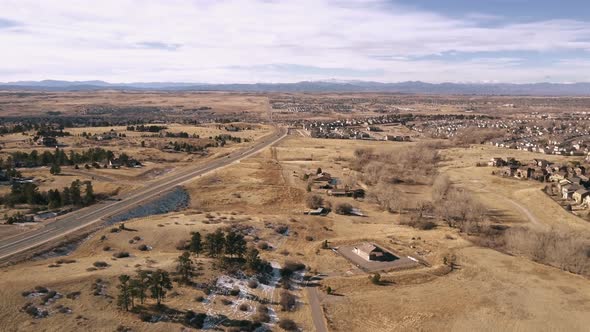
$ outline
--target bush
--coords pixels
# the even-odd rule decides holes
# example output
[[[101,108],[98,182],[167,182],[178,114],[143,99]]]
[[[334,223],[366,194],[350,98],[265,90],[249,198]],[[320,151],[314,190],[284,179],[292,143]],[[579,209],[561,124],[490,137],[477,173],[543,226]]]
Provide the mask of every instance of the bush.
[[[123,258],[130,257],[130,254],[128,252],[122,251],[121,252],[117,252],[113,254],[113,257],[118,258]]]
[[[143,251],[148,251],[149,248],[148,247],[146,244],[141,244],[143,245],[138,246],[138,250]]]
[[[239,308],[240,311],[249,311],[250,309],[249,305],[245,303],[241,303],[243,304],[240,304],[238,308]]]
[[[252,321],[262,323],[266,323],[270,322],[271,318],[269,314],[269,310],[267,306],[260,304],[257,308],[257,312],[254,316]]]
[[[238,296],[240,293],[240,289],[238,288],[232,288],[234,289],[230,290],[229,294],[232,296]]]
[[[108,263],[107,263],[103,261],[95,261],[93,264],[94,267],[100,268],[104,268],[108,267]]]
[[[103,249],[103,251],[110,251],[111,249],[111,247],[109,246],[104,246]]]
[[[347,203],[340,203],[336,205],[335,209],[335,213],[343,215],[348,215],[352,213],[353,208],[351,204]]]
[[[221,303],[225,305],[229,305],[233,304],[233,301],[230,300],[225,298],[222,298],[221,301]]]
[[[247,284],[249,288],[255,289],[256,288],[260,285],[259,284],[257,280],[249,280]]]
[[[291,274],[296,271],[300,271],[305,269],[306,265],[302,263],[298,262],[288,261],[286,261],[282,270],[285,271],[285,270],[290,272]]]
[[[288,232],[289,228],[288,226],[284,225],[277,225],[275,228],[275,232],[279,234],[286,234]]]
[[[81,292],[79,291],[73,291],[75,292],[71,292],[66,295],[66,298],[70,299],[74,299],[78,298],[81,294]]]
[[[306,204],[308,208],[315,209],[322,207],[324,203],[324,201],[322,197],[318,195],[309,195],[306,199]]]
[[[280,296],[279,305],[280,303],[281,309],[281,310],[286,311],[291,311],[295,310],[297,301],[296,297],[292,294],[287,291],[283,291]]]
[[[308,241],[314,241],[314,240],[313,236],[307,235],[309,236],[305,236],[305,240]]]
[[[279,322],[279,327],[287,331],[298,331],[298,327],[296,323],[292,320],[290,319],[281,319]]]
[[[264,250],[268,250],[269,248],[269,246],[267,242],[261,242],[259,243],[258,243],[257,247],[259,248],[257,249]]]
[[[372,277],[370,277],[372,283],[376,285],[379,285],[381,282],[381,277],[379,273],[375,273]]]
[[[49,289],[43,286],[36,286],[35,288],[35,292],[40,293],[46,293],[50,290]]]

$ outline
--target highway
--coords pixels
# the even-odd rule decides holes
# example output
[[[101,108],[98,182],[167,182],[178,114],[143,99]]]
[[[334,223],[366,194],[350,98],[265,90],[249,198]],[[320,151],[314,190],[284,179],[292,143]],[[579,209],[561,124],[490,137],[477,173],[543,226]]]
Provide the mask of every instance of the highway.
[[[49,222],[42,228],[23,233],[6,238],[0,240],[0,263],[9,262],[11,258],[47,243],[62,239],[66,236],[86,227],[103,222],[110,217],[127,211],[141,204],[152,200],[163,193],[177,186],[182,185],[210,172],[224,167],[255,154],[267,147],[277,143],[286,137],[288,133],[287,129],[278,127],[274,133],[264,137],[250,147],[233,152],[225,156],[197,166],[192,166],[181,169],[163,178],[147,183],[142,187],[120,196],[113,200],[103,201],[92,206],[75,211],[59,217],[55,221]]]

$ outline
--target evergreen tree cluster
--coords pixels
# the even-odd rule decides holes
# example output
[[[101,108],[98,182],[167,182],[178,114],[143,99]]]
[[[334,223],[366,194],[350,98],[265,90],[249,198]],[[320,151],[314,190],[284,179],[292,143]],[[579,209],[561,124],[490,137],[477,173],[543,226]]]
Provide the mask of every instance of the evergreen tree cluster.
[[[52,189],[47,192],[40,192],[38,186],[33,183],[14,183],[11,188],[11,192],[2,198],[2,202],[7,206],[12,207],[18,204],[25,204],[46,206],[51,209],[55,209],[70,205],[78,207],[88,206],[96,202],[96,198],[91,181],[82,182],[79,180],[74,180],[69,187],[64,187],[62,191],[58,189]]]
[[[260,258],[258,249],[252,247],[248,247],[243,235],[233,230],[225,232],[218,228],[216,231],[205,235],[204,240],[199,232],[193,233],[189,246],[189,250],[197,255],[204,253],[209,257],[217,258],[223,261],[231,261],[239,264],[244,268],[256,272],[265,272],[269,270],[270,264]]]
[[[130,131],[145,132],[149,132],[156,133],[166,129],[168,128],[165,126],[153,125],[149,125],[147,126],[142,124],[140,125],[132,126],[127,126],[127,130]]]
[[[180,131],[182,132],[177,133],[167,132],[165,133],[165,137],[178,138],[199,138],[200,136],[196,134],[190,135],[189,133]]]
[[[184,152],[189,153],[202,151],[206,149],[207,148],[215,146],[216,145],[210,144],[210,143],[203,146],[201,145],[195,145],[185,142],[180,142],[174,141],[176,142],[169,142],[168,145],[175,151]]]
[[[119,285],[116,287],[119,289],[119,293],[117,297],[117,305],[122,309],[127,311],[135,307],[136,300],[143,305],[149,294],[149,297],[155,300],[158,306],[160,305],[162,300],[166,297],[167,292],[173,288],[169,273],[163,270],[159,269],[155,271],[138,271],[134,278],[124,274],[119,276]]]
[[[32,150],[30,153],[22,152],[11,152],[11,160],[4,161],[0,158],[0,165],[4,168],[8,166],[17,165],[21,167],[32,167],[56,165],[58,166],[71,165],[75,165],[81,163],[95,163],[108,161],[114,158],[114,152],[100,148],[91,148],[81,152],[78,152],[71,150],[67,153],[62,149],[57,148],[54,152],[46,151],[40,153],[36,150]]]

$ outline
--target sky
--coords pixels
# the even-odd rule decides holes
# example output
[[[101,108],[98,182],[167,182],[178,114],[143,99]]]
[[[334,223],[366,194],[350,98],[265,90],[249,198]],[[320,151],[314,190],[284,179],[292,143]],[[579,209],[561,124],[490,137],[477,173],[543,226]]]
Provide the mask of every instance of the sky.
[[[544,82],[590,82],[590,0],[246,0],[109,0],[93,1],[71,0],[0,0],[0,82],[52,79],[65,80],[102,80],[115,83],[124,82],[272,83],[318,80],[399,82],[403,81],[448,82],[496,82],[519,83]]]

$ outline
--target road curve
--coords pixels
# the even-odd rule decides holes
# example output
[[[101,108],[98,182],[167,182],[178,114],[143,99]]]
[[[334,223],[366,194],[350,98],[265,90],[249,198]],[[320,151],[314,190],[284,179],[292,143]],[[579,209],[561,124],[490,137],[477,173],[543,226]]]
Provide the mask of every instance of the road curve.
[[[253,146],[233,152],[226,156],[211,161],[203,165],[187,167],[159,180],[151,182],[145,186],[119,197],[114,201],[105,201],[70,213],[48,224],[42,228],[0,240],[0,263],[9,262],[11,257],[52,241],[58,240],[74,232],[99,222],[106,218],[129,210],[152,199],[176,186],[185,184],[195,178],[224,167],[255,154],[267,147],[277,143],[286,137],[288,132],[285,128],[278,127],[274,134],[263,137],[260,142],[256,142]]]

